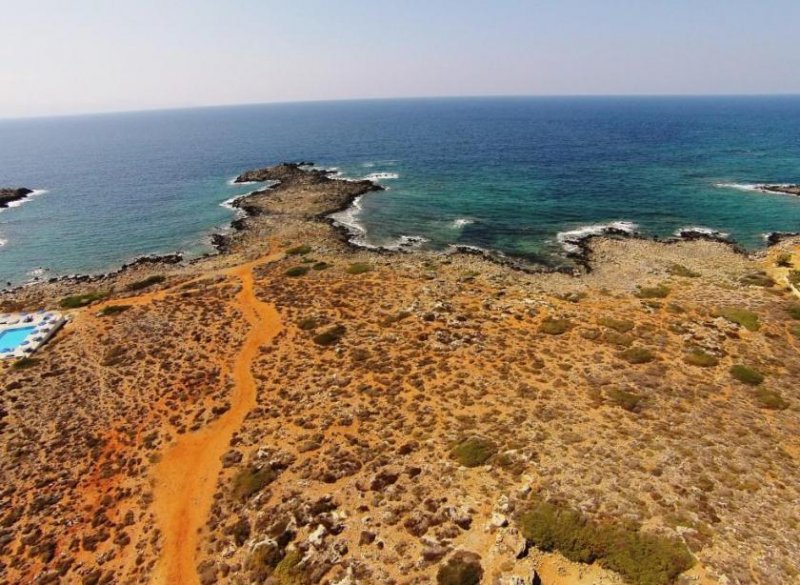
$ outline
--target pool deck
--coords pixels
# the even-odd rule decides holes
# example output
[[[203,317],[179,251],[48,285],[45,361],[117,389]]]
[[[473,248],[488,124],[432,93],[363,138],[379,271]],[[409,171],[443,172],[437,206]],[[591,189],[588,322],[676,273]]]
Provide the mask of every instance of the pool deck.
[[[54,311],[46,311],[42,310],[34,313],[0,313],[0,336],[7,331],[24,328],[34,328],[18,345],[12,348],[0,349],[0,359],[17,359],[29,356],[43,346],[66,321],[62,314]]]

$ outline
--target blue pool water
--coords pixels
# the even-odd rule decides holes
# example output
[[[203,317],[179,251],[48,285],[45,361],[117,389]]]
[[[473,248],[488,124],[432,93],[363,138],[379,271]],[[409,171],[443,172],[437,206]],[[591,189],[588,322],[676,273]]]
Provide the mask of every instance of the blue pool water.
[[[35,327],[22,327],[20,328],[8,329],[0,332],[0,352],[4,352],[8,350],[14,351],[35,329]]]
[[[230,222],[234,213],[219,204],[251,188],[228,184],[239,172],[285,160],[311,160],[352,177],[378,176],[390,190],[365,196],[355,221],[366,229],[369,243],[390,244],[402,236],[422,236],[434,250],[458,243],[499,250],[537,262],[564,263],[561,234],[608,222],[631,222],[645,235],[668,236],[681,228],[699,226],[723,232],[752,250],[764,245],[764,234],[773,231],[800,231],[800,198],[747,191],[746,186],[759,183],[800,183],[800,97],[642,97],[546,98],[542,97],[364,101],[269,105],[21,120],[0,120],[0,186],[21,186],[48,190],[17,207],[0,210],[0,286],[42,276],[106,270],[141,254],[182,250],[195,255],[211,251],[208,234]]]

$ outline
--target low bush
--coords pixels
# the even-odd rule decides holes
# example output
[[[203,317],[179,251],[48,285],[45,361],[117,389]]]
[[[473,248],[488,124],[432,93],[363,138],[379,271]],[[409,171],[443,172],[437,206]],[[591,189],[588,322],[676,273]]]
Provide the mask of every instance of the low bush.
[[[561,335],[570,329],[572,323],[567,319],[556,319],[548,316],[539,326],[539,332],[550,335]]]
[[[67,309],[72,309],[84,307],[101,300],[107,296],[107,293],[95,291],[97,292],[86,293],[81,295],[74,295],[63,298],[60,302],[60,307]]]
[[[305,266],[297,266],[290,268],[285,272],[286,276],[293,277],[300,277],[306,275],[309,271],[309,267]]]
[[[792,259],[792,254],[787,252],[783,252],[778,255],[776,261],[776,265],[780,267],[790,268],[793,266]]]
[[[103,308],[100,312],[100,316],[112,316],[117,315],[126,311],[131,308],[131,305],[110,305]]]
[[[756,386],[760,385],[764,380],[764,375],[758,371],[745,365],[738,364],[731,367],[730,374],[737,380],[747,385]]]
[[[519,522],[522,535],[538,548],[547,551],[558,551],[570,560],[585,563],[597,561],[603,566],[622,575],[625,580],[635,585],[667,585],[674,582],[679,575],[694,565],[694,558],[680,540],[640,532],[638,525],[610,522],[596,523],[585,517],[582,513],[563,504],[539,501],[535,503],[520,515]]]
[[[795,286],[800,286],[800,270],[793,270],[787,275],[787,279],[789,283]]]
[[[678,264],[673,264],[667,270],[670,275],[680,277],[692,278],[696,278],[700,276],[700,273],[694,271],[682,265]]]
[[[372,271],[372,266],[367,263],[353,263],[346,269],[347,273],[353,275],[357,275],[366,273]]]
[[[764,388],[759,388],[756,392],[756,397],[762,407],[767,409],[780,410],[785,410],[789,405],[777,391]]]
[[[653,361],[655,358],[654,354],[646,348],[636,347],[632,347],[620,353],[620,357],[632,364],[644,364]]]
[[[296,550],[292,550],[287,552],[283,559],[278,563],[272,576],[278,585],[302,585],[306,582],[303,571],[299,566],[303,557],[302,553]]]
[[[670,292],[670,288],[662,284],[655,287],[639,287],[638,291],[635,296],[641,299],[662,299],[667,297]]]
[[[312,269],[318,271],[320,271],[325,270],[331,266],[331,265],[325,262],[317,262],[312,265]]]
[[[317,345],[324,346],[331,346],[337,344],[345,334],[346,328],[342,325],[336,325],[314,337],[313,340]]]
[[[276,479],[277,473],[272,469],[268,467],[260,468],[252,468],[248,467],[239,471],[233,478],[233,491],[234,497],[240,500],[246,499],[258,492],[271,483]]]
[[[627,320],[619,320],[614,318],[604,317],[598,320],[598,324],[603,326],[614,330],[620,333],[626,333],[630,331],[634,328],[635,324],[631,321]]]
[[[740,282],[744,285],[755,286],[769,288],[775,285],[775,281],[764,272],[756,272],[748,274],[741,278]]]
[[[125,288],[129,291],[137,291],[142,290],[151,286],[162,283],[166,280],[166,277],[162,275],[153,275],[142,280],[131,283]]]
[[[318,322],[316,318],[310,317],[309,318],[305,318],[298,322],[298,328],[304,331],[309,331],[317,328]]]
[[[760,328],[760,324],[758,315],[746,309],[731,307],[726,307],[718,311],[718,315],[733,323],[740,325],[750,331],[758,331]]]
[[[800,325],[795,325],[792,329],[792,333],[796,338],[800,339]]]
[[[286,250],[286,255],[305,255],[311,252],[312,250],[311,246],[307,245],[308,244],[303,244]]]
[[[701,350],[693,350],[684,357],[684,362],[690,365],[701,367],[713,367],[719,364],[719,360],[713,355],[706,353]]]
[[[794,303],[787,308],[787,312],[792,319],[796,320],[800,320],[800,304]]]
[[[13,363],[12,368],[18,370],[22,370],[31,368],[35,366],[39,363],[39,360],[31,357],[24,357],[17,360]]]
[[[454,446],[451,452],[451,457],[460,464],[466,467],[476,467],[485,464],[497,451],[497,447],[495,443],[489,439],[481,437],[475,436],[466,439]]]
[[[477,554],[461,551],[455,554],[445,563],[441,565],[437,573],[437,585],[479,585],[483,577],[483,571]]]
[[[642,397],[626,390],[616,388],[609,391],[608,396],[611,401],[618,406],[630,412],[634,412],[638,411],[642,403]]]

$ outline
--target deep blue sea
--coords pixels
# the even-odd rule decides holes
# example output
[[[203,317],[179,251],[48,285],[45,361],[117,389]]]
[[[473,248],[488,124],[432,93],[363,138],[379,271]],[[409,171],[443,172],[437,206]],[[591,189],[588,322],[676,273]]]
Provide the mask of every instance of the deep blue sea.
[[[240,171],[288,160],[311,160],[324,167],[335,167],[346,177],[380,176],[388,191],[367,195],[348,222],[362,226],[366,243],[392,245],[403,235],[426,238],[425,246],[443,248],[456,243],[496,249],[538,262],[563,263],[564,233],[618,221],[647,235],[667,237],[681,228],[699,226],[726,233],[749,249],[764,245],[764,234],[773,231],[800,231],[800,198],[746,190],[747,184],[800,182],[800,97],[628,98],[547,98],[434,99],[286,104],[0,121],[0,186],[24,186],[47,191],[16,207],[0,211],[0,283],[20,283],[32,277],[107,270],[141,254],[183,251],[193,256],[210,251],[208,234],[228,224],[234,213],[220,204],[252,188],[228,184]]]

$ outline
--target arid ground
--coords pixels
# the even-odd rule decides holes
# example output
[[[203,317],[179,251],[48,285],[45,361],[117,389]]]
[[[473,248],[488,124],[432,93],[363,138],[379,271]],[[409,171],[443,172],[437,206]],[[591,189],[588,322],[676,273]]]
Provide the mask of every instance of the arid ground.
[[[3,293],[0,311],[61,307],[72,319],[33,359],[0,365],[0,583],[112,584],[473,584],[800,584],[800,302],[790,285],[800,274],[800,239],[787,239],[751,257],[722,242],[594,238],[587,245],[589,269],[574,274],[525,272],[475,254],[356,250],[324,217],[374,187],[282,165],[247,177],[282,182],[239,203],[249,215],[218,241],[223,253],[184,265],[148,262],[102,277],[62,280]]]

